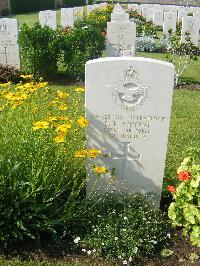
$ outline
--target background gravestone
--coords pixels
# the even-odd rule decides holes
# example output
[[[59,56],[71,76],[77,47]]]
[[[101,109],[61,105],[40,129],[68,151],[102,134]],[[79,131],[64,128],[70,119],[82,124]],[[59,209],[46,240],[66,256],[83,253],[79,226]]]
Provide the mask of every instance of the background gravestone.
[[[61,27],[64,28],[69,27],[73,28],[74,26],[74,13],[73,8],[61,8]]]
[[[57,24],[56,11],[48,10],[44,11],[40,11],[39,14],[39,20],[40,24],[42,27],[47,26],[55,30],[57,28]]]
[[[82,19],[83,17],[83,7],[76,7],[72,8],[74,9],[74,20],[77,21],[78,19]]]
[[[164,15],[163,28],[163,32],[167,37],[169,34],[168,32],[170,28],[172,30],[172,32],[176,32],[176,14],[175,16],[174,12],[165,12]]]
[[[88,161],[88,168],[89,180],[87,186],[87,194],[94,193],[93,189],[103,193],[110,190],[133,192],[134,190],[149,193],[153,193],[157,204],[159,204],[161,194],[165,163],[169,128],[175,68],[172,64],[157,60],[142,58],[120,57],[122,58],[108,58],[93,60],[86,63],[86,116],[90,122],[86,133],[88,149],[95,148],[100,149],[105,156],[99,156],[95,163],[99,166],[104,166],[110,171],[99,178],[98,176],[89,170],[89,165],[93,162]],[[110,181],[110,187],[107,186]]]
[[[158,26],[163,26],[163,11],[160,9],[159,11],[158,9],[154,11],[153,16],[153,23]]]
[[[121,56],[134,56],[135,52],[136,29],[136,26],[134,22],[130,22],[129,20],[129,16],[122,8],[119,4],[117,4],[114,9],[112,14],[111,15],[111,22],[107,22],[107,48],[106,46],[108,56],[118,57]]]
[[[20,67],[19,46],[17,42],[18,40],[18,24],[16,19],[2,18],[4,19],[0,19],[0,63],[3,65],[9,65],[15,67],[16,69],[20,69]]]
[[[187,16],[182,18],[182,25],[181,38],[181,42],[186,42],[186,38],[187,34],[185,33],[189,33],[190,39],[191,37],[191,41],[194,45],[198,46],[199,35],[199,31],[200,27],[199,22],[200,22],[198,18],[190,16]]]

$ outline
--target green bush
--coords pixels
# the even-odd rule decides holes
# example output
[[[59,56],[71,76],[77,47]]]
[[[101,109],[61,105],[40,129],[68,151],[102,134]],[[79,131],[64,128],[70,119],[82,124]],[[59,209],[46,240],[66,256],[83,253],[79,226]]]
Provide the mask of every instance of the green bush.
[[[91,201],[91,210],[87,205],[87,209],[90,209],[90,214],[87,221],[85,221],[85,236],[75,235],[80,238],[79,244],[83,252],[88,252],[95,256],[103,256],[116,258],[121,261],[129,261],[140,262],[146,258],[153,255],[157,251],[167,244],[169,226],[164,220],[164,218],[160,211],[150,204],[144,196],[137,194],[129,195],[117,195],[113,194],[104,195],[100,201],[98,199]],[[81,220],[76,222],[81,226]]]
[[[11,0],[11,11],[13,14],[18,13],[22,13],[34,11],[39,11],[49,9],[54,9],[55,7],[55,0]]]
[[[20,52],[22,61],[22,65],[25,70],[30,73],[36,75],[34,76],[41,75],[44,77],[57,73],[58,68],[57,64],[60,56],[61,56],[62,36],[61,32],[57,30],[56,31],[46,26],[42,28],[38,23],[30,28],[25,24],[21,26],[19,36],[19,40]]]
[[[79,79],[79,80],[84,78],[85,63],[89,60],[97,58],[101,56],[105,47],[105,37],[101,35],[101,34],[98,28],[90,27],[86,27],[80,28],[76,28],[72,31],[67,34],[65,38],[64,53],[64,64],[66,68],[67,73],[74,78]]]

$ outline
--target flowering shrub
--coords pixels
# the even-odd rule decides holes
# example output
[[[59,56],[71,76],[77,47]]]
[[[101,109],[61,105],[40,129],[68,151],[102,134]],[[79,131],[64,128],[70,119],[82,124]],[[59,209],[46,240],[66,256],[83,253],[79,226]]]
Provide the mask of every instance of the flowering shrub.
[[[94,198],[86,208],[90,210],[87,220],[90,221],[89,226],[87,221],[81,222],[81,218],[76,222],[81,226],[83,226],[83,231],[86,233],[76,241],[79,245],[83,253],[91,254],[93,256],[107,256],[115,258],[122,262],[133,262],[135,263],[140,262],[160,249],[165,245],[169,236],[168,233],[168,226],[164,221],[163,217],[160,211],[151,205],[143,196],[138,194],[129,195],[115,195],[114,193],[105,195],[101,198]],[[87,224],[87,229],[85,224]]]
[[[141,37],[137,37],[136,40],[136,51],[143,52],[165,52],[167,49],[167,40],[165,39],[157,40],[151,37],[145,36]]]
[[[189,156],[183,160],[177,172],[178,174],[179,185],[175,188],[174,186],[168,186],[168,190],[173,194],[174,203],[173,201],[170,205],[168,211],[169,218],[171,219],[174,226],[178,226],[183,227],[183,234],[185,235],[189,234],[191,242],[194,246],[200,247],[200,197],[199,199],[200,191],[200,149],[190,149],[188,153]]]
[[[82,198],[80,193],[84,194],[85,188],[85,164],[84,160],[78,160],[74,155],[76,151],[84,148],[84,130],[87,125],[87,120],[82,116],[83,111],[82,106],[84,89],[80,87],[63,90],[59,88],[49,88],[46,82],[42,82],[35,83],[30,75],[22,75],[24,81],[14,86],[11,82],[0,84],[0,131],[1,133],[0,144],[0,241],[1,247],[14,242],[28,238],[39,239],[41,234],[45,232],[57,239],[59,236],[58,232],[66,227],[70,227],[70,217],[73,217],[75,207]],[[94,151],[90,151],[88,156],[92,153],[94,158]]]

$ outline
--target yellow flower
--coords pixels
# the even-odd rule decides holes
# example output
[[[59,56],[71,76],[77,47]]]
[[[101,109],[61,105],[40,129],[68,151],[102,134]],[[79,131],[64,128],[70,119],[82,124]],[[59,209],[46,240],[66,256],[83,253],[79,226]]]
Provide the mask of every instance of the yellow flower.
[[[101,151],[96,149],[91,149],[89,150],[88,151],[88,157],[93,158],[94,158],[98,155],[101,154]]]
[[[85,158],[87,155],[87,151],[85,150],[78,150],[80,151],[76,151],[74,155],[74,157],[79,158]]]
[[[59,110],[66,111],[68,108],[66,104],[63,104],[59,106]]]
[[[102,174],[104,174],[108,172],[108,171],[105,167],[99,166],[95,166],[93,169],[95,173]]]
[[[57,96],[61,99],[64,99],[68,97],[69,95],[69,94],[63,91],[58,90],[57,92]]]
[[[64,132],[64,134],[62,133],[58,133],[58,134],[54,139],[55,142],[58,143],[63,143],[65,140],[65,136],[66,136]]]
[[[12,83],[11,82],[7,82],[7,83],[0,84],[0,87],[7,87],[11,85]]]
[[[63,124],[59,125],[56,129],[56,133],[57,132],[65,134],[69,131],[67,130],[71,128],[71,124],[67,123],[68,124]]]
[[[89,121],[87,120],[88,119],[82,116],[77,120],[79,121],[77,121],[79,126],[82,127],[87,127],[89,123]]]
[[[76,87],[78,88],[75,88],[75,92],[79,93],[79,94],[84,92],[85,91],[84,88],[80,87]]]
[[[49,122],[43,121],[37,121],[39,122],[35,122],[34,125],[33,130],[42,129],[47,129],[49,125]]]
[[[33,77],[33,75],[20,75],[21,78],[26,79],[32,79]]]

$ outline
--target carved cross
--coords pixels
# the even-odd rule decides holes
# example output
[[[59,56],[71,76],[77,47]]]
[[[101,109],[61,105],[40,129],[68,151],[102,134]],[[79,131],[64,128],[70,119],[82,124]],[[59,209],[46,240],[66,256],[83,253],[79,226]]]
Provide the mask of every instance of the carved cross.
[[[127,174],[129,166],[129,162],[132,161],[136,161],[139,165],[139,161],[141,157],[141,154],[137,153],[135,153],[135,155],[130,154],[130,147],[132,143],[130,142],[124,142],[123,145],[124,145],[123,154],[111,154],[111,159],[116,160],[123,160],[122,179],[123,178],[125,178]]]

